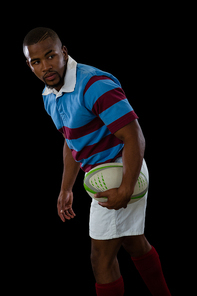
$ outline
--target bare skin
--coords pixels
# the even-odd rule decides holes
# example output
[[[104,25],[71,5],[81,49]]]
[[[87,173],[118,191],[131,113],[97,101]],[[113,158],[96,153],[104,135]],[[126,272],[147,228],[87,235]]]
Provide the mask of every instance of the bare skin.
[[[58,198],[57,205],[58,214],[62,221],[64,222],[73,218],[76,216],[74,212],[72,207],[73,201],[73,196],[72,189],[79,171],[80,169],[80,164],[74,161],[71,151],[65,141],[63,150],[64,168],[60,193]]]
[[[91,239],[91,261],[94,274],[97,283],[102,284],[113,282],[121,276],[117,257],[117,253],[122,245],[128,253],[133,257],[142,256],[151,250],[151,246],[143,234],[137,236],[131,236],[108,240],[97,240]],[[124,140],[125,146],[123,152],[123,161],[128,160],[135,159],[135,164],[133,161],[133,165],[126,166],[124,172],[124,177],[120,188],[106,191],[97,197],[108,196],[108,202],[104,203],[99,203],[100,205],[109,209],[117,209],[126,207],[134,188],[136,182],[143,157],[143,147],[139,153],[141,142],[144,147],[141,130],[137,122],[133,122],[117,132],[116,136]],[[72,157],[72,154],[65,141],[64,150],[64,169],[61,190],[58,199],[58,214],[63,222],[74,218],[75,214],[72,208],[73,197],[72,188],[79,170],[79,166]],[[128,174],[130,175],[130,179],[128,178]]]
[[[112,189],[102,192],[96,194],[96,198],[103,197],[107,197],[108,201],[103,203],[99,202],[99,206],[100,205],[109,209],[113,209],[117,210],[121,208],[126,208],[128,203],[130,200],[130,196],[133,194],[134,188],[138,178],[142,164],[144,154],[145,146],[145,142],[143,134],[137,120],[135,120],[130,123],[119,130],[114,134],[115,136],[124,142],[124,147],[122,155],[123,165],[123,178],[120,187],[116,189]]]
[[[64,79],[68,57],[67,48],[64,46],[62,46],[60,40],[55,41],[50,38],[48,38],[41,42],[28,46],[24,47],[24,52],[26,59],[27,64],[35,75],[43,82],[48,86],[55,88],[58,92],[64,84]]]
[[[145,146],[145,141],[140,127],[137,120],[135,120],[116,132],[115,136],[124,142],[123,157],[123,177],[121,185],[119,188],[106,191],[102,193],[98,193],[96,197],[106,196],[109,200],[105,203],[99,203],[100,206],[117,210],[121,208],[126,208],[132,194],[139,174],[143,159]],[[118,251],[122,245],[131,256],[140,256],[151,250],[151,246],[146,239],[144,235],[124,237],[111,240],[96,240],[92,239],[91,261],[93,270],[97,283],[102,284],[113,282],[120,277],[120,272],[117,257]],[[66,47],[61,44],[60,40],[53,41],[50,37],[42,41],[24,48],[24,53],[26,57],[27,64],[36,76],[49,87],[55,88],[58,92],[63,85],[66,71],[68,56]],[[79,163],[74,161],[72,154],[65,141],[63,152],[64,166],[61,189],[58,197],[57,206],[58,214],[63,222],[74,218],[75,214],[72,207],[73,201],[73,196],[72,189],[80,168]]]
[[[136,257],[141,256],[145,254],[150,251],[152,247],[147,240],[143,234],[138,236],[133,236],[123,237],[115,239],[109,240],[96,240],[92,239],[91,256],[91,261],[94,274],[97,284],[104,284],[116,281],[121,276],[120,272],[119,265],[117,258],[117,254],[122,244],[125,249],[132,257]]]

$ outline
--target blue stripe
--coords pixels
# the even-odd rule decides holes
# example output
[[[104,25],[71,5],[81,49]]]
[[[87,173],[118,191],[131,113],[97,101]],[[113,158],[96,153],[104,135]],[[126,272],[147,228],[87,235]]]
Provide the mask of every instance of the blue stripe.
[[[103,151],[83,160],[82,165],[82,167],[86,165],[87,164],[91,165],[92,164],[97,164],[102,163],[110,159],[112,159],[121,151],[124,146],[124,144],[120,144],[116,146],[109,149]]]
[[[85,99],[85,103],[86,107],[92,110],[94,104],[100,96],[101,96],[105,93],[116,88],[121,87],[113,81],[108,79],[103,79],[105,80],[99,80],[95,82],[90,86],[86,92],[84,97]]]
[[[47,96],[43,96],[44,105],[45,109],[50,116],[51,116],[56,127],[59,130],[63,125],[62,119],[58,111],[56,104],[56,98],[54,94],[51,94]]]
[[[76,139],[68,140],[67,138],[66,140],[69,148],[72,149],[76,150],[78,152],[82,150],[85,147],[89,145],[91,145],[101,142],[99,141],[108,135],[111,134],[111,133],[108,128],[104,125],[99,129],[95,131],[80,138]]]
[[[108,125],[131,111],[133,111],[133,109],[129,103],[127,99],[125,99],[118,102],[110,107],[104,111],[99,115],[101,119],[105,124],[106,125]]]

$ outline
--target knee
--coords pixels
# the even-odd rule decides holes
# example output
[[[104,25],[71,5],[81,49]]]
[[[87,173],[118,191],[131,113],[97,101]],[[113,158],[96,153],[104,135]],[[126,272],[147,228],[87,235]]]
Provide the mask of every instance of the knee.
[[[92,268],[94,272],[105,270],[111,268],[109,267],[113,264],[114,258],[112,258],[100,250],[94,249],[92,249],[90,257],[91,261]]]
[[[90,257],[91,263],[93,270],[95,269],[98,264],[99,260],[99,253],[93,250],[92,249]]]
[[[130,237],[125,239],[122,245],[127,252],[128,252],[131,257],[136,257],[141,256],[145,254],[149,251],[150,251],[151,247],[151,246],[146,239],[144,235],[140,235],[142,236]]]
[[[103,265],[106,261],[107,260],[103,258],[106,256],[99,251],[95,249],[92,249],[90,257],[91,261],[91,263],[93,270],[94,271],[100,268],[102,264]]]
[[[133,257],[135,256],[135,250],[131,244],[125,242],[125,243],[122,244],[123,247],[130,256]]]

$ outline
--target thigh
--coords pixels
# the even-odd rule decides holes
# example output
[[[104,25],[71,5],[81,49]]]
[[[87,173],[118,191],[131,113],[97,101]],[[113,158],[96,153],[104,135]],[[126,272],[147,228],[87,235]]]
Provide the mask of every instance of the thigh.
[[[99,240],[91,239],[91,250],[92,256],[97,257],[98,259],[102,257],[103,258],[108,258],[108,260],[113,260],[116,256],[124,240],[124,236],[120,238],[113,239],[107,240]]]
[[[113,282],[117,280],[121,276],[118,262],[117,257],[118,250],[119,250],[123,241],[123,238],[116,238],[118,239],[104,240],[98,240],[92,239],[91,263],[92,265],[93,272],[97,283],[104,284]]]
[[[146,238],[143,233],[143,235],[131,236],[125,237],[123,241],[122,245],[127,252],[133,257],[137,257],[142,255],[146,253],[151,250],[151,246]]]

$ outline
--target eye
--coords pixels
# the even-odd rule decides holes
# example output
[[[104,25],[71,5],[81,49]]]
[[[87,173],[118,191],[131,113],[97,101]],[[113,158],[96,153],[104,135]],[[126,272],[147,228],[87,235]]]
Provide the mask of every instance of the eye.
[[[40,62],[39,61],[35,61],[34,63],[33,61],[33,65],[39,65]]]
[[[52,58],[53,60],[54,55],[52,55],[47,58],[51,60]]]

